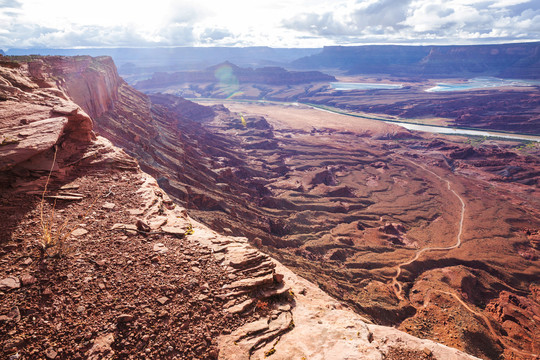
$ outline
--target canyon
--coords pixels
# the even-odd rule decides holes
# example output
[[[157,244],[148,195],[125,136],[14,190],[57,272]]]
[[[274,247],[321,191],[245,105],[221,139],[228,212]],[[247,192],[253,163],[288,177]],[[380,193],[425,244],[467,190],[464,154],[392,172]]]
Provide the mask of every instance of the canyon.
[[[262,81],[255,76],[244,77],[242,82],[235,80],[234,84],[220,81],[210,72],[187,72],[190,76],[182,79],[181,73],[171,74],[155,74],[152,78],[138,82],[133,86],[142,91],[148,93],[163,93],[181,96],[194,100],[199,99],[226,99],[271,101],[287,103],[297,102],[309,105],[322,106],[363,116],[375,116],[383,120],[398,121],[470,129],[477,129],[535,135],[540,135],[540,96],[537,83],[526,86],[509,86],[474,89],[467,91],[448,91],[434,92],[428,91],[442,81],[448,84],[448,80],[419,78],[413,75],[405,77],[394,77],[386,75],[337,76],[338,82],[334,82],[319,75],[311,76],[312,72],[300,72],[309,83],[289,82],[285,71],[273,68],[267,68],[274,80],[270,83]],[[353,88],[345,89],[335,88],[333,84],[341,85],[370,84],[376,86],[394,86],[394,88]],[[466,78],[453,78],[449,84],[459,85],[464,83]],[[205,74],[204,78],[195,74]]]
[[[3,224],[2,259],[2,282],[3,352],[35,350],[29,359],[50,348],[46,341],[18,340],[31,326],[30,314],[45,313],[40,329],[62,312],[57,307],[72,296],[69,286],[100,299],[100,293],[122,282],[137,283],[140,279],[123,280],[109,275],[127,269],[127,259],[153,276],[151,289],[137,288],[143,299],[136,309],[140,321],[129,317],[131,308],[117,305],[111,290],[100,305],[109,310],[99,320],[107,326],[90,328],[83,339],[69,339],[71,345],[81,342],[74,354],[90,356],[106,351],[125,357],[152,342],[151,356],[243,358],[386,358],[390,359],[511,358],[538,358],[540,309],[539,186],[540,148],[512,141],[482,140],[410,132],[396,125],[324,112],[302,105],[208,101],[196,103],[170,93],[142,94],[123,80],[110,57],[55,57],[1,58],[2,178],[2,210],[10,220]],[[97,206],[85,195],[82,207],[94,206],[93,220],[84,227],[95,240],[89,246],[79,237],[71,259],[88,265],[89,280],[65,263],[49,262],[53,274],[41,271],[32,254],[31,235],[39,233],[39,200],[52,164],[55,168],[51,189],[74,185],[88,193],[115,193],[116,214],[107,210],[109,199],[99,198]],[[510,130],[535,129],[537,92],[517,90],[516,107],[528,98],[534,106]],[[169,325],[194,345],[164,353],[159,347],[169,341],[158,334]],[[298,101],[309,85],[286,85],[267,99]],[[30,267],[39,285],[13,286]],[[191,87],[200,96],[227,97],[215,87]],[[420,114],[437,95],[431,94],[406,110]],[[47,305],[15,305],[37,291]],[[175,307],[171,297],[197,308],[195,320],[187,308]],[[163,322],[144,340],[144,334],[156,316]],[[330,94],[318,103],[335,105],[344,98]],[[211,329],[204,329],[204,323],[215,321],[226,313],[232,314]],[[98,256],[102,247],[111,247],[108,260]],[[311,95],[310,102],[328,91],[320,87]],[[356,104],[362,111],[391,112]],[[494,94],[482,93],[475,97],[483,103]],[[387,90],[397,100],[404,97],[400,90]],[[466,105],[481,115],[478,104],[470,100]],[[362,92],[374,102],[380,92]],[[61,208],[67,213],[78,213],[75,205]],[[192,328],[170,320],[179,316]],[[105,229],[123,223],[110,236]],[[68,330],[49,330],[58,338]],[[463,94],[445,100],[461,103]],[[220,277],[220,266],[233,276]],[[247,84],[234,90],[248,94]],[[84,298],[85,311],[93,297]],[[130,328],[135,336],[122,338]],[[21,314],[10,316],[15,306]],[[52,157],[55,143],[60,150]]]
[[[318,52],[286,62],[284,56],[279,66],[263,67],[264,62],[253,60],[249,62],[244,58],[237,58],[240,64],[250,64],[254,68],[242,68],[229,61],[204,69],[186,68],[181,72],[163,71],[151,73],[134,67],[126,75],[133,86],[146,93],[167,93],[191,99],[203,98],[256,100],[303,103],[331,107],[352,113],[382,115],[390,119],[456,127],[539,135],[540,123],[540,102],[537,79],[540,72],[540,46],[538,42],[510,44],[454,46],[393,46],[385,45],[325,47]],[[441,83],[459,86],[472,80],[489,78],[498,81],[505,78],[510,83],[500,87],[482,87],[465,91],[448,91],[432,92],[431,89]],[[510,82],[514,79],[531,80],[529,86]],[[354,88],[355,83],[373,84],[372,88]],[[216,75],[217,68],[229,74],[225,79]],[[291,56],[295,53],[290,49]]]

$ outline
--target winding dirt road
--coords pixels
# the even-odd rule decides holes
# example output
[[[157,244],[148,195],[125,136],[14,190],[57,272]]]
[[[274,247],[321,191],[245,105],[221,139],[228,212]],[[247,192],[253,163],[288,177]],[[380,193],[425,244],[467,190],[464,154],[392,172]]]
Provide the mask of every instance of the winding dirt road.
[[[432,174],[442,181],[446,182],[448,190],[454,194],[459,200],[461,204],[461,213],[459,223],[459,229],[456,238],[456,242],[454,245],[446,247],[428,247],[421,249],[416,252],[414,257],[409,260],[399,264],[396,267],[396,274],[392,279],[392,286],[397,297],[401,300],[406,301],[402,294],[402,286],[397,279],[401,275],[402,267],[410,264],[417,260],[424,253],[430,251],[445,251],[454,249],[460,246],[462,241],[461,238],[463,231],[463,225],[465,213],[465,203],[461,196],[453,189],[449,180],[443,178],[434,172],[421,165],[414,162],[408,159],[404,159]],[[533,353],[518,349],[508,344],[506,340],[496,332],[487,316],[473,309],[455,293],[439,290],[434,290],[432,291],[450,295],[455,299],[468,311],[474,315],[481,318],[484,321],[492,335],[499,340],[503,347],[519,355],[528,357],[532,359],[540,359],[540,355]],[[424,305],[425,308],[429,302],[429,299]]]
[[[397,279],[401,274],[403,266],[408,265],[416,261],[423,253],[431,251],[445,251],[457,248],[461,245],[461,238],[463,231],[463,225],[465,213],[465,203],[461,196],[453,189],[452,189],[450,181],[443,178],[434,172],[421,165],[414,162],[408,159],[404,159],[432,174],[443,182],[446,182],[448,190],[454,194],[458,198],[461,203],[461,211],[459,223],[459,229],[456,238],[456,242],[454,245],[446,247],[427,247],[416,251],[415,256],[409,260],[399,264],[396,267],[396,275],[392,279],[391,283],[397,297],[401,300],[406,300],[402,294],[402,286]]]

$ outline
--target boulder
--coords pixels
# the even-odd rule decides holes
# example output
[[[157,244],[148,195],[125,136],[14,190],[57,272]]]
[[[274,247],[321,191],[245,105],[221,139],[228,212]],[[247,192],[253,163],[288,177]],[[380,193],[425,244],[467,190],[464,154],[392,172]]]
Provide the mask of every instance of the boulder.
[[[51,148],[56,144],[63,132],[68,120],[65,116],[37,121],[23,126],[14,127],[7,129],[1,129],[0,144],[0,170],[5,170]]]

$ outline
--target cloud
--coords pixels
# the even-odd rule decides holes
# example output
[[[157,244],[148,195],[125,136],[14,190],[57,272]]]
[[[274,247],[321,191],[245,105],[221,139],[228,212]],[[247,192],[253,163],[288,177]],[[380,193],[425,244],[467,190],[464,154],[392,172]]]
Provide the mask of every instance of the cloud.
[[[400,24],[407,18],[407,12],[409,5],[412,0],[378,0],[380,1],[362,2],[358,2],[352,6],[346,4],[331,11],[320,13],[305,13],[283,21],[283,26],[287,28],[327,36],[351,36],[360,35],[373,32],[373,33],[395,31],[404,27]]]
[[[0,9],[5,8],[18,8],[22,7],[22,3],[20,1],[16,0],[0,0]]]
[[[518,5],[522,5],[531,6],[531,0],[496,0],[498,1],[494,1],[488,6],[491,8],[503,8]]]
[[[172,7],[168,10],[170,14],[166,20],[168,22],[173,23],[190,24],[194,24],[208,16],[211,12],[205,7],[199,5],[195,2],[188,2],[184,1],[182,2],[175,2],[170,5]]]
[[[341,44],[386,43],[479,43],[540,40],[540,0],[335,0],[330,3],[326,0],[259,0],[255,3],[242,0],[176,0],[155,0],[139,3],[126,0],[95,0],[91,3],[79,3],[72,0],[0,0],[0,48],[23,47],[92,47],[109,46],[113,47],[214,45],[221,46],[243,46],[266,45],[277,47],[310,47]]]
[[[180,46],[193,44],[194,38],[192,29],[187,27],[179,26],[171,26],[165,29],[162,33],[153,35],[138,32],[137,29],[124,26],[111,27],[93,26],[86,26],[68,27],[65,29],[58,29],[33,25],[21,25],[19,24],[11,27],[7,33],[0,33],[0,44],[5,44],[2,48],[16,47],[21,48],[61,48],[84,47],[112,47],[151,46],[167,46],[172,44]]]
[[[283,21],[282,26],[289,29],[316,36],[327,37],[338,43],[394,42],[447,43],[458,42],[467,43],[487,41],[503,41],[540,40],[540,32],[537,25],[540,18],[540,6],[538,1],[520,0],[490,0],[478,2],[463,0],[373,0],[369,1],[357,1],[352,7],[348,6],[348,16],[336,16],[339,12],[339,6],[336,11],[302,13]]]
[[[205,28],[199,36],[199,42],[206,44],[211,44],[229,38],[233,38],[234,34],[228,30],[223,28]]]
[[[183,46],[192,45],[196,39],[194,34],[193,27],[189,24],[175,23],[167,26],[159,32],[159,38],[156,39],[159,45],[168,45]]]
[[[374,26],[386,28],[397,28],[401,27],[400,23],[406,19],[407,15],[407,11],[412,0],[381,0],[369,4],[364,8],[362,7],[355,11],[354,16],[356,23],[365,25],[365,27],[370,26]]]

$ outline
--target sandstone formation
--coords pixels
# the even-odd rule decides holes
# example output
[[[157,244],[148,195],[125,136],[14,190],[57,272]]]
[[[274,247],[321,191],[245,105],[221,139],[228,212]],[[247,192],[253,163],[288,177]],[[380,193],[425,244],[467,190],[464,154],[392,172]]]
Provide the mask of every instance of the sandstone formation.
[[[149,224],[151,230],[162,230],[174,234],[187,229],[190,223],[193,227],[194,233],[190,237],[209,249],[221,263],[225,272],[231,275],[245,277],[222,287],[227,293],[217,296],[226,302],[225,311],[232,314],[243,313],[255,308],[262,311],[262,317],[256,321],[248,323],[229,335],[223,335],[220,341],[220,359],[264,359],[271,355],[277,359],[289,359],[293,357],[320,359],[338,359],[353,358],[382,359],[394,348],[399,348],[411,353],[429,350],[436,358],[455,359],[468,359],[473,357],[431,341],[418,339],[391,328],[368,325],[364,319],[327,295],[314,285],[294,274],[281,264],[252,247],[245,238],[220,235],[186,216],[185,210],[172,204],[167,195],[160,191],[154,179],[147,177],[137,192],[142,194],[145,203],[141,208],[143,220]]]
[[[526,260],[522,251],[536,251],[529,240],[537,228],[535,155],[523,155],[511,147],[501,150],[498,144],[470,150],[460,141],[420,137],[389,125],[364,124],[357,128],[323,119],[326,125],[304,130],[294,124],[294,110],[286,120],[247,114],[241,117],[220,106],[209,109],[172,96],[140,94],[120,79],[109,59],[50,57],[4,66],[6,88],[2,110],[14,114],[1,119],[3,130],[57,118],[65,119],[56,142],[41,151],[27,145],[32,157],[14,156],[3,174],[2,210],[22,209],[3,224],[6,241],[2,243],[4,298],[0,312],[8,320],[3,322],[2,350],[6,354],[28,351],[53,358],[63,356],[95,357],[144,351],[151,357],[264,358],[371,358],[376,359],[473,358],[457,348],[484,358],[500,356],[528,358],[534,351],[536,325],[525,321],[526,315],[536,313],[536,260]],[[84,208],[93,209],[88,218],[81,214],[80,232],[72,233],[74,250],[67,263],[44,261],[53,272],[40,273],[40,261],[30,244],[39,233],[39,198],[55,156],[54,144],[57,151],[51,186],[54,196],[76,196],[82,204],[64,206],[59,213],[74,216]],[[95,320],[86,328],[78,322],[64,322],[78,314],[90,314]],[[487,209],[496,212],[502,223],[498,228],[488,227]],[[12,328],[18,315],[13,306],[20,307],[19,328],[36,337],[29,340]],[[466,201],[463,243],[454,244]],[[45,335],[64,341],[61,349],[43,340]],[[371,322],[395,325],[419,338]],[[117,295],[110,290],[125,283],[125,291]],[[509,305],[517,295],[523,311]],[[505,253],[504,262],[493,261],[494,254]],[[43,299],[48,306],[41,308],[31,299]],[[131,154],[143,169],[157,180],[141,172]],[[473,251],[482,242],[484,254]],[[494,187],[487,196],[485,181]],[[94,137],[93,129],[109,139]],[[77,97],[81,110],[70,101]],[[17,287],[15,278],[28,285]],[[518,343],[516,334],[527,340]],[[437,344],[433,338],[454,348]]]
[[[487,273],[481,280],[487,289],[495,288],[497,281],[511,286],[525,279],[534,279],[534,267],[528,269],[523,252],[531,253],[530,247],[522,248],[523,232],[513,232],[511,225],[498,224],[488,236],[481,224],[491,222],[490,215],[473,209],[501,207],[500,214],[511,219],[519,212],[511,203],[495,200],[511,189],[523,205],[522,223],[534,222],[534,190],[538,180],[535,158],[509,149],[500,151],[500,145],[487,145],[472,152],[458,142],[427,139],[423,140],[395,127],[365,122],[355,127],[347,127],[342,120],[329,121],[328,116],[308,132],[300,119],[297,125],[295,110],[288,108],[284,119],[267,119],[246,114],[243,119],[221,107],[214,107],[214,119],[204,109],[186,102],[181,113],[174,96],[151,96],[153,118],[131,116],[131,124],[146,130],[150,137],[142,136],[139,144],[118,137],[129,122],[114,114],[131,104],[128,86],[125,97],[120,97],[116,109],[95,121],[130,152],[137,153],[144,169],[159,177],[158,182],[171,196],[185,205],[193,215],[224,234],[245,235],[301,274],[308,277],[334,296],[349,302],[360,312],[383,324],[398,324],[406,319],[401,328],[418,336],[432,338],[481,356],[491,357],[506,351],[484,320],[462,307],[453,295],[438,293],[435,299],[427,301],[430,311],[419,311],[425,304],[400,300],[388,283],[395,272],[394,265],[413,256],[406,254],[425,247],[450,246],[455,243],[456,221],[459,217],[459,202],[442,179],[447,178],[456,186],[467,188],[487,177],[498,186],[501,195],[478,195],[481,200],[467,201],[467,211],[482,215],[466,220],[465,229],[471,242],[440,260],[438,252],[426,252],[427,260],[422,258],[404,267],[400,279],[406,282],[406,293],[430,269],[463,265],[470,276],[478,276],[478,267]],[[520,269],[512,274],[489,261],[501,246],[500,238],[512,238],[506,245],[512,255],[504,260]],[[478,233],[482,233],[485,252],[481,261],[468,250]],[[457,333],[442,337],[439,328],[429,323],[434,320],[457,327]],[[518,171],[504,178],[497,174],[509,161]],[[385,219],[397,224],[398,236],[384,232]],[[478,306],[482,307],[497,291],[481,292]],[[456,314],[448,323],[444,308],[452,303]],[[457,285],[446,285],[442,280],[440,291],[451,292]],[[436,167],[431,173],[419,166],[426,163]],[[432,287],[441,278],[436,276],[424,284]],[[192,108],[190,120],[183,115],[186,107]],[[488,279],[487,274],[496,274],[496,283]],[[481,335],[491,339],[484,343],[477,340]],[[527,292],[527,284],[516,290]],[[169,144],[175,144],[176,156]],[[421,293],[428,300],[433,295]],[[524,344],[525,352],[533,348]],[[149,111],[141,108],[138,115]],[[306,110],[300,110],[299,120]]]

